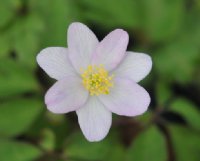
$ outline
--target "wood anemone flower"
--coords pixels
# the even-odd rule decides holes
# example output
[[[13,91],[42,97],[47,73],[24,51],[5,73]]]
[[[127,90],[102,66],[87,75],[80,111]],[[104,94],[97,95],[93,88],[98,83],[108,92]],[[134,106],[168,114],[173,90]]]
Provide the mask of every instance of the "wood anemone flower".
[[[117,29],[109,33],[103,40],[99,42],[95,35],[88,27],[81,23],[76,22],[69,25],[67,38],[68,42],[68,48],[60,47],[51,47],[43,49],[37,56],[37,61],[40,67],[51,77],[57,80],[57,81],[47,92],[45,96],[45,103],[47,107],[51,112],[61,114],[76,111],[80,127],[85,137],[90,141],[100,141],[107,135],[111,126],[112,118],[112,113],[127,116],[133,116],[140,115],[146,111],[150,103],[150,97],[147,91],[137,83],[145,77],[150,71],[152,67],[152,60],[147,54],[126,51],[129,39],[127,32],[121,29]]]

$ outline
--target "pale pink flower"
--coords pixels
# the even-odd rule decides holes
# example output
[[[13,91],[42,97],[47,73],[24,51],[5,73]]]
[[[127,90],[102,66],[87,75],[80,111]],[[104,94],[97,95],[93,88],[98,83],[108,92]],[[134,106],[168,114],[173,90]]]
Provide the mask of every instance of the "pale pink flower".
[[[57,81],[47,92],[45,96],[45,103],[50,111],[54,113],[67,113],[72,111],[76,111],[80,127],[85,137],[90,141],[100,141],[106,136],[111,126],[112,118],[112,112],[119,115],[130,116],[140,115],[146,111],[150,102],[150,97],[147,91],[136,83],[141,80],[150,72],[152,65],[151,57],[143,53],[129,52],[126,51],[129,39],[127,32],[121,29],[117,29],[111,32],[100,42],[89,28],[83,24],[76,22],[69,26],[67,38],[68,42],[68,48],[60,47],[50,47],[42,50],[37,57],[37,61],[41,68],[51,77],[57,80]]]

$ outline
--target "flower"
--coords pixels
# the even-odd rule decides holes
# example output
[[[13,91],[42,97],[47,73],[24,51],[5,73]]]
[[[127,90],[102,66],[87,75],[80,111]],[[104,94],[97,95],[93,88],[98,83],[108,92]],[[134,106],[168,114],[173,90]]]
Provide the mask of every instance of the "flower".
[[[107,135],[111,126],[112,118],[112,113],[127,116],[135,116],[144,113],[147,109],[150,103],[150,97],[147,91],[136,83],[141,80],[150,72],[152,65],[151,57],[146,54],[126,51],[129,38],[127,32],[121,29],[117,29],[111,32],[100,42],[88,27],[81,23],[75,22],[70,25],[68,29],[67,42],[68,40],[68,48],[60,47],[49,47],[42,50],[37,56],[37,61],[40,67],[51,77],[57,80],[57,81],[47,92],[45,96],[45,103],[50,111],[54,113],[67,113],[72,111],[76,111],[80,127],[85,137],[90,141],[100,141]]]

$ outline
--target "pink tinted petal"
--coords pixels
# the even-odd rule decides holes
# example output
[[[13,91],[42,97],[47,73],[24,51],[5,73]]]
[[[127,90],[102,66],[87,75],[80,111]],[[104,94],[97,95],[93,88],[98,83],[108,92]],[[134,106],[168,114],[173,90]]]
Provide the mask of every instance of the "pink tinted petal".
[[[73,23],[69,26],[68,33],[68,38],[67,36],[68,41],[69,57],[73,65],[77,71],[78,72],[80,73],[80,69],[83,68],[85,69],[90,63],[92,54],[98,43],[98,40],[94,34],[88,27],[81,23],[75,22],[77,23]]]
[[[92,58],[92,62],[93,64],[98,65],[103,64],[106,69],[110,71],[114,69],[120,62],[123,58],[125,54],[127,48],[129,37],[126,31],[125,31],[121,29],[116,29],[110,33],[100,42],[95,51]]]
[[[77,109],[81,107],[86,101],[88,97],[88,93],[84,88],[79,77],[72,76],[74,77],[67,77],[64,79],[57,81],[47,92],[45,96],[45,102],[47,106],[48,110],[49,110],[54,113],[65,113],[76,110]]]
[[[139,115],[145,112],[150,103],[150,97],[146,90],[137,84],[133,81],[126,79],[116,78],[114,83],[114,87],[113,87],[108,95],[100,95],[99,98],[100,100],[108,109],[114,113],[119,114],[117,115],[134,116]]]
[[[113,71],[113,74],[119,76],[119,77],[123,77],[128,78],[136,82],[138,82],[144,78],[145,78],[146,74],[147,76],[151,70],[152,66],[152,61],[150,56],[146,54],[133,52],[127,52],[126,56],[119,66]]]
[[[70,63],[68,57],[68,52],[67,48],[59,47],[50,47],[42,50],[37,56],[37,58],[36,58],[39,65],[49,76],[55,79],[59,80],[67,76],[76,74],[76,72],[73,68],[73,67]]]
[[[112,119],[112,115],[110,111],[107,110],[104,106],[97,98],[93,96],[94,97],[90,97],[86,104],[81,108],[76,111],[77,112],[79,124],[84,135],[88,140],[92,142],[95,141],[99,141],[103,139],[108,133],[111,126]]]

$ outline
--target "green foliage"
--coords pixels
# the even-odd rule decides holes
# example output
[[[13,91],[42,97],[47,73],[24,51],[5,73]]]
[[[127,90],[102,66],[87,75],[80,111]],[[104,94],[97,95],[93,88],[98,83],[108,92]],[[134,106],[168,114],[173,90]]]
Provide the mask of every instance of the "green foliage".
[[[166,141],[164,137],[160,131],[155,127],[151,127],[147,129],[138,136],[136,138],[133,142],[127,154],[127,161],[133,161],[131,160],[142,161],[163,161],[167,160],[167,154]]]
[[[0,97],[4,97],[16,94],[20,94],[25,92],[36,91],[38,90],[38,86],[37,81],[34,74],[33,74],[31,70],[28,69],[25,65],[20,63],[17,61],[10,59],[1,59],[0,68],[0,73],[1,77],[0,82]]]
[[[112,135],[110,137],[106,138],[102,141],[101,142],[97,142],[91,143],[86,140],[83,135],[79,133],[74,134],[69,138],[67,142],[65,151],[65,155],[75,160],[77,159],[89,160],[93,161],[94,160],[103,160],[116,161],[120,161],[124,159],[124,149],[122,145],[120,144],[115,135],[110,134]]]
[[[48,129],[44,129],[42,132],[42,139],[40,143],[40,146],[44,149],[49,151],[53,151],[55,148],[55,142],[56,138],[55,140],[55,135],[52,130]]]
[[[161,78],[169,81],[173,81],[174,80],[183,83],[190,81],[193,79],[194,72],[196,68],[197,67],[195,62],[199,57],[199,50],[194,44],[190,43],[190,39],[181,39],[183,38],[176,40],[169,43],[164,47],[161,48],[155,52],[154,59],[155,63],[155,67]]]
[[[139,13],[138,2],[136,1],[128,0],[124,1],[120,0],[106,0],[96,1],[84,0],[79,2],[84,6],[88,8],[87,9],[84,14],[87,19],[91,21],[95,21],[97,23],[106,27],[118,27],[122,26],[129,27],[137,26],[139,22]]]
[[[14,141],[6,140],[0,140],[0,160],[5,161],[33,161],[33,160],[38,158],[41,154],[40,150],[33,146],[27,143],[18,142]]]
[[[15,11],[17,11],[21,6],[21,1],[19,0],[6,0],[8,1],[1,0],[0,3],[0,15],[2,15],[1,18],[0,25],[0,29],[6,27],[6,25],[12,21],[15,17]]]
[[[172,99],[172,91],[170,90],[170,86],[165,82],[161,82],[161,81],[157,83],[156,86],[156,95],[159,107],[160,106],[164,106],[170,99],[171,97]]]
[[[176,157],[175,155],[177,161],[189,161],[187,160],[194,161],[199,161],[200,153],[200,143],[199,145],[200,139],[199,134],[196,133],[183,127],[179,126],[172,126],[169,128],[171,133],[171,137],[175,153]]]
[[[200,32],[199,27],[200,29],[200,22],[199,13],[194,10],[186,16],[185,24],[181,30],[182,32],[178,31],[180,32],[173,40],[169,42],[163,47],[163,46],[159,48],[156,50],[154,55],[153,55],[155,63],[155,67],[161,78],[170,81],[174,81],[174,80],[181,83],[185,83],[193,80],[196,70],[198,67],[198,63],[197,63],[200,58],[199,54],[200,52],[200,47],[199,49],[200,44],[199,42]]]
[[[15,136],[20,134],[26,130],[27,130],[37,117],[40,113],[42,109],[42,103],[40,100],[36,99],[15,99],[17,100],[8,101],[10,102],[1,103],[0,122],[0,136]]]
[[[20,17],[12,28],[13,34],[14,44],[14,48],[15,50],[18,54],[19,60],[24,64],[31,67],[36,66],[36,60],[35,62],[36,53],[38,52],[38,48],[40,41],[40,36],[41,32],[43,29],[43,23],[39,16],[38,16],[34,14],[30,14],[25,17]]]
[[[150,1],[142,0],[140,1],[141,5],[141,12],[142,18],[141,23],[147,35],[154,41],[165,41],[175,36],[180,29],[183,23],[183,19],[185,15],[185,10],[183,0],[152,0]]]
[[[179,98],[175,100],[174,101],[171,105],[170,111],[176,112],[177,113],[181,115],[187,122],[191,127],[200,131],[200,112],[194,104],[187,100],[182,98]]]
[[[4,57],[10,52],[11,52],[10,36],[10,33],[4,32],[2,34],[1,32],[0,41],[0,49],[1,47],[0,54],[0,58]]]
[[[45,32],[42,33],[42,40],[41,42],[43,47],[52,46],[65,46],[67,45],[66,38],[66,33],[67,27],[71,22],[76,21],[80,21],[78,17],[78,20],[76,16],[77,15],[79,11],[77,9],[74,5],[73,1],[69,0],[61,0],[51,1],[47,0],[39,1],[32,0],[30,3],[32,11],[33,12],[39,15],[43,22],[45,22]],[[51,6],[50,8],[48,7]]]

